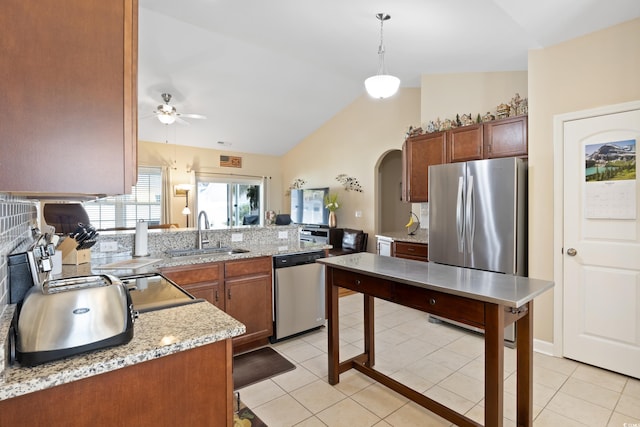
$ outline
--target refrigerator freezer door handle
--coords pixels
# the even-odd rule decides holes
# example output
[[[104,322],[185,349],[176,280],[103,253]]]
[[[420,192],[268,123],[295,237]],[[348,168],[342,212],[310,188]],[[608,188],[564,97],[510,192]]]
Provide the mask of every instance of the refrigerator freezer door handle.
[[[469,176],[468,181],[467,196],[465,202],[465,224],[467,245],[467,251],[471,253],[473,246],[475,226],[475,205],[474,200],[475,196],[474,191],[474,183],[473,176]]]
[[[458,252],[463,252],[464,244],[464,232],[463,197],[464,183],[464,179],[461,175],[459,178],[457,194],[456,215],[457,240],[458,244]]]

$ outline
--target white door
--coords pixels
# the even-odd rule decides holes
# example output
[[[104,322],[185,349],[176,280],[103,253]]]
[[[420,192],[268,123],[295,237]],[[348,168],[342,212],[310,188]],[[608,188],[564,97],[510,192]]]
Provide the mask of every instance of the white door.
[[[564,122],[564,182],[563,293],[563,353],[566,357],[635,377],[640,379],[640,225],[638,203],[640,198],[635,171],[635,144],[640,138],[640,109],[618,112]]]

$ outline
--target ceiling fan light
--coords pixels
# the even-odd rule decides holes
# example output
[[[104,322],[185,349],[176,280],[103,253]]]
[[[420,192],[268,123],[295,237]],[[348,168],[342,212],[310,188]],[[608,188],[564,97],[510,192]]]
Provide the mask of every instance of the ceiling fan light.
[[[175,122],[176,118],[176,117],[170,114],[158,114],[157,117],[160,122],[164,124],[171,124]]]
[[[384,99],[393,96],[398,91],[400,84],[400,79],[391,75],[380,74],[370,77],[365,80],[365,87],[368,94],[373,98]]]

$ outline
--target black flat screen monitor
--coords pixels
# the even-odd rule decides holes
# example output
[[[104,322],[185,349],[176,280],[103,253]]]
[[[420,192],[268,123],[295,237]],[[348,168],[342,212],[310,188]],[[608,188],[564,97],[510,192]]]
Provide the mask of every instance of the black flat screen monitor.
[[[313,189],[305,189],[291,190],[291,215],[293,223],[309,225],[328,225],[329,210],[325,206],[325,198],[329,193],[329,188],[315,188]]]

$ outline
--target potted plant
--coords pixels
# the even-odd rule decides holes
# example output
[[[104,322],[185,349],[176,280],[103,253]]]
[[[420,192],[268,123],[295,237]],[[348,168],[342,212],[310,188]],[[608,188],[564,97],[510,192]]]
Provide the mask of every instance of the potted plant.
[[[337,220],[335,212],[339,207],[338,198],[338,193],[330,193],[325,196],[325,206],[329,211],[329,227],[333,228],[337,227]]]

